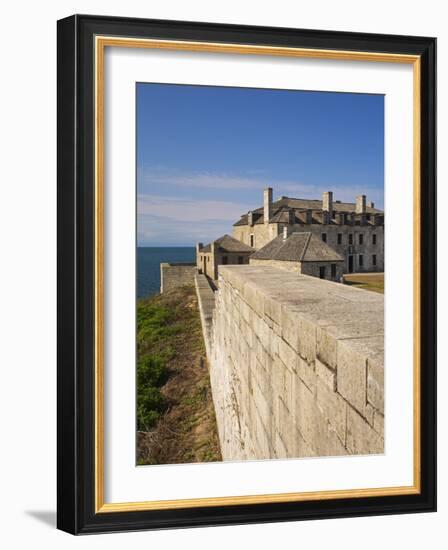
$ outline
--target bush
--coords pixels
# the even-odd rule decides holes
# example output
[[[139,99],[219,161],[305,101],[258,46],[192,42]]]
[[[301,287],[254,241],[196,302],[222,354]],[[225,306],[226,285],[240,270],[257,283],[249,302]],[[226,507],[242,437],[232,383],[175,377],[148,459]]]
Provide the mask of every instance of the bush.
[[[156,356],[146,355],[137,362],[137,418],[138,430],[147,431],[153,428],[161,414],[167,408],[167,402],[159,388],[167,381],[168,375],[168,370],[164,361],[161,357]]]
[[[137,362],[137,380],[138,388],[149,386],[155,386],[159,387],[166,383],[168,376],[168,370],[166,367],[165,361],[159,356],[146,355]]]

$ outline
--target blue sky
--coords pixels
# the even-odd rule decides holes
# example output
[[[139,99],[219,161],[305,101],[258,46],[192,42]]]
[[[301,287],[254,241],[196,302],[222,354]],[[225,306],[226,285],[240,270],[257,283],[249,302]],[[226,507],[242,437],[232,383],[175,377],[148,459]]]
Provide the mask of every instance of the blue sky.
[[[232,225],[242,213],[262,205],[262,190],[269,185],[274,188],[274,200],[282,195],[299,198],[320,198],[323,191],[333,190],[334,199],[354,202],[356,195],[364,193],[378,208],[383,208],[384,183],[384,97],[379,95],[254,89],[138,83],[137,89],[137,246],[192,246],[198,241],[206,242],[232,231]]]

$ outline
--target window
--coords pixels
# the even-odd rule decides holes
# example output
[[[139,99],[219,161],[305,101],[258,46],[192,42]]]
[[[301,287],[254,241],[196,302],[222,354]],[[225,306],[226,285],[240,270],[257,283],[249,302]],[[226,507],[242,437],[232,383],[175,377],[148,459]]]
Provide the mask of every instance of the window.
[[[377,244],[377,236],[376,234],[372,234],[372,244],[375,245]]]
[[[359,256],[359,267],[363,267],[363,256],[361,253]]]
[[[336,264],[331,264],[331,276],[333,279],[336,278]]]
[[[223,256],[222,259],[224,265],[227,265],[228,263],[228,258],[227,256]]]
[[[325,268],[326,267],[323,266],[319,267],[319,277],[320,279],[324,279],[325,277]]]
[[[353,234],[349,234],[348,236],[349,240],[349,245],[353,245]]]
[[[362,245],[363,243],[364,234],[362,233],[360,233],[359,236],[359,245]]]
[[[207,257],[207,262],[210,262],[210,256]]]
[[[326,243],[327,241],[327,235],[326,233],[322,233],[321,237],[323,242]]]
[[[242,256],[238,256],[238,264],[243,264],[243,258]]]
[[[372,265],[375,266],[377,265],[376,259],[376,255],[372,255]]]
[[[342,233],[338,233],[337,236],[337,243],[338,245],[342,244]]]
[[[250,245],[253,249],[254,245],[254,234],[250,234]]]

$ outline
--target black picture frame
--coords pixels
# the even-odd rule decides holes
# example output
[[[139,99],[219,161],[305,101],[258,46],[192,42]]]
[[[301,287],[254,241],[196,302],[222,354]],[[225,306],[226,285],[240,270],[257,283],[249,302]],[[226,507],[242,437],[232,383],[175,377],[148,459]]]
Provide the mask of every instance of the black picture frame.
[[[78,15],[58,21],[58,128],[58,385],[57,416],[58,420],[57,527],[72,534],[252,523],[425,512],[436,511],[436,170],[436,38],[261,27]],[[95,209],[94,164],[94,40],[97,35],[286,47],[415,55],[421,58],[421,169],[420,180],[421,209],[421,320],[421,417],[421,490],[419,494],[241,505],[95,513],[95,472],[94,309]]]

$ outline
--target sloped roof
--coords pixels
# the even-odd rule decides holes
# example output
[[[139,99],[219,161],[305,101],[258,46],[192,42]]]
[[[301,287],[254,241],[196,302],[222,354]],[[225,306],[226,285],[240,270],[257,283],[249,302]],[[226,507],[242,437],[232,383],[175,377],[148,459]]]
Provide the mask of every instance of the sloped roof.
[[[253,252],[254,249],[242,242],[234,238],[227,234],[226,234],[213,241],[218,247],[219,252]],[[211,242],[199,250],[200,252],[204,253],[211,252]]]
[[[284,197],[272,203],[272,215],[270,219],[270,223],[287,223],[289,214],[289,210],[293,210],[295,216],[299,224],[303,219],[302,215],[307,210],[311,210],[315,212],[322,211],[322,200],[314,199],[300,199]],[[356,211],[356,204],[352,203],[333,201],[333,212],[340,212],[351,213]],[[261,207],[252,211],[254,224],[260,224],[264,223],[264,209]],[[232,225],[236,226],[248,224],[248,215],[244,213],[237,222]],[[383,211],[366,205],[366,214],[383,214]]]
[[[343,261],[343,258],[333,249],[327,244],[322,241],[320,237],[309,232],[300,232],[289,235],[286,239],[281,235],[271,241],[251,256],[253,259],[286,261],[309,262],[321,262],[330,261],[332,262]]]

